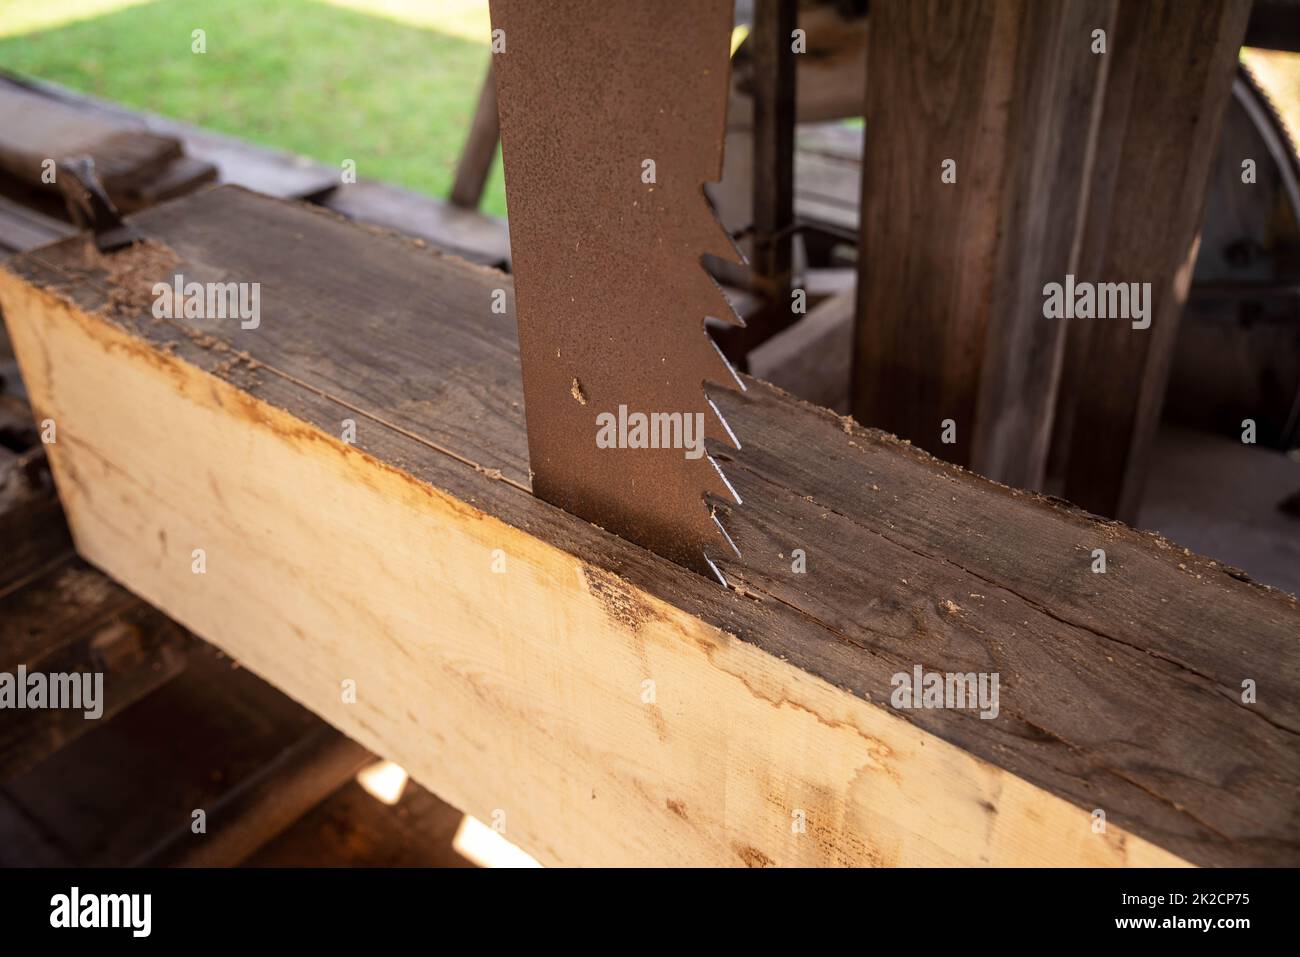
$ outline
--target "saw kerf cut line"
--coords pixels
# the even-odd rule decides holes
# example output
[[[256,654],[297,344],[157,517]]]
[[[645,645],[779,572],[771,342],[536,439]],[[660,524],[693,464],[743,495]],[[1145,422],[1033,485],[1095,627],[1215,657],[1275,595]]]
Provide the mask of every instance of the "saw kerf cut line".
[[[703,263],[707,255],[738,264],[744,261],[710,207],[703,185],[721,178],[730,67],[731,4],[723,0],[686,4],[662,0],[626,5],[584,0],[540,4],[521,0],[492,0],[493,29],[504,32],[504,49],[495,55],[533,493],[636,544],[725,583],[713,560],[739,554],[710,500],[739,505],[740,497],[707,447],[738,449],[741,443],[707,390],[744,390],[741,380],[704,329],[706,316],[742,324]],[[631,434],[628,441],[609,441],[609,422],[704,424],[694,446]]]

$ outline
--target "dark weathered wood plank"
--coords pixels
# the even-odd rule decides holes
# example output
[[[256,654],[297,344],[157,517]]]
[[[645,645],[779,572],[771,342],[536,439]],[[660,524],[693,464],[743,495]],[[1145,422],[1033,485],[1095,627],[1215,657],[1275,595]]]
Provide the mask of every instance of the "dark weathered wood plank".
[[[1085,206],[1105,88],[1107,58],[1093,52],[1093,30],[1101,29],[1112,35],[1117,0],[1068,0],[1062,3],[1032,3],[1025,9],[1018,47],[1006,166],[997,188],[1002,196],[997,228],[999,236],[989,323],[981,362],[969,465],[977,472],[1013,486],[1034,489],[1043,488],[1065,341],[1065,323],[1043,318],[1043,286],[1077,271]]]
[[[231,866],[246,860],[334,791],[348,782],[367,764],[376,760],[366,749],[321,721],[290,743],[258,769],[218,798],[208,810],[209,824],[207,834],[195,835],[188,824],[181,822],[162,843],[133,862],[150,867],[206,867]],[[274,689],[263,685],[265,695],[275,696]]]
[[[459,208],[442,200],[376,181],[362,179],[355,183],[344,185],[320,198],[321,205],[355,220],[391,229],[426,241],[436,247],[478,264],[500,266],[510,261],[509,233],[506,221],[471,210]]]
[[[0,542],[4,543],[5,556],[0,565],[0,596],[4,596],[32,579],[71,552],[72,544],[42,447],[37,446],[19,454],[8,453],[0,457]]]
[[[857,297],[855,289],[851,287],[824,300],[797,322],[758,346],[749,354],[749,370],[753,375],[813,404],[844,414],[848,412],[854,317]]]
[[[865,148],[863,170],[858,323],[855,338],[853,413],[859,421],[898,434],[951,461],[968,464],[994,277],[1001,179],[1008,157],[1008,133],[1017,51],[1026,4],[1014,0],[966,0],[942,6],[885,0],[872,5],[869,37]],[[955,444],[941,443],[942,421],[950,419],[956,424]],[[956,162],[956,184],[941,181],[944,162]]]
[[[1140,503],[1149,448],[1159,421],[1176,336],[1190,280],[1208,179],[1250,9],[1248,0],[1151,1],[1122,0],[1110,39],[1107,86],[1089,192],[1079,264],[1081,280],[1151,283],[1150,328],[1136,329],[1124,319],[1076,320],[1070,323],[1049,466],[1053,489],[1095,512],[1133,521]]]
[[[1115,0],[1075,0],[1054,4],[972,0],[939,7],[887,0],[873,6],[871,20],[859,318],[855,357],[854,412],[859,421],[895,432],[935,454],[1019,487],[1041,487],[1054,411],[1064,327],[1043,318],[1041,289],[1046,281],[1061,281],[1073,268],[1106,59],[1091,52],[1092,29],[1110,29]],[[956,433],[943,434],[948,419]]]
[[[17,252],[49,244],[73,234],[76,230],[70,224],[0,196],[0,253]]]
[[[94,158],[97,172],[111,195],[119,194],[124,186],[131,185],[157,174],[182,153],[179,141],[112,118],[93,114],[12,84],[5,84],[0,87],[0,170],[28,184],[55,190],[58,186],[46,182],[44,163],[48,160],[60,161],[66,157],[87,154]]]
[[[307,158],[279,150],[271,149],[164,117],[131,109],[110,101],[98,99],[48,82],[0,71],[0,92],[15,90],[38,96],[55,107],[72,109],[89,124],[146,131],[182,143],[190,161],[180,161],[178,170],[169,170],[165,179],[172,184],[197,172],[196,163],[215,168],[218,181],[237,185],[272,196],[302,198],[313,197],[326,192],[340,183],[339,172]],[[196,180],[206,182],[206,173]]]
[[[345,785],[243,863],[252,867],[308,867],[331,866],[368,867],[470,867],[474,865],[456,851],[453,841],[465,815],[410,779],[399,800],[393,807],[383,804],[354,781]]]

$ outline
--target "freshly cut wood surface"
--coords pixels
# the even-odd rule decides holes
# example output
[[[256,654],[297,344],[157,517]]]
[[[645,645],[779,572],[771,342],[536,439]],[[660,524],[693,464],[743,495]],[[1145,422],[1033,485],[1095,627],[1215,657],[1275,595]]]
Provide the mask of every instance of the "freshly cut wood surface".
[[[0,298],[37,414],[61,423],[52,462],[79,550],[122,581],[465,811],[486,820],[505,811],[508,837],[546,863],[1159,864],[1179,858],[1201,864],[1295,863],[1300,855],[1300,613],[1295,600],[1171,544],[1046,499],[997,486],[752,380],[746,394],[714,396],[746,442],[726,466],[745,502],[726,518],[744,557],[724,565],[730,592],[531,497],[513,321],[489,308],[509,278],[300,207],[220,187],[136,217],[153,244],[102,260],[77,239],[15,258],[0,277]],[[150,287],[179,271],[189,280],[262,281],[261,325],[152,319]],[[891,677],[921,664],[928,671],[998,672],[1000,716],[982,721],[972,711],[891,709]],[[192,549],[206,549],[207,574],[192,573]],[[1258,683],[1258,704],[1241,703],[1243,680]],[[355,446],[339,440],[346,418],[356,422]],[[1107,573],[1092,573],[1095,548],[1106,549]],[[792,549],[804,549],[806,573],[792,571]],[[356,681],[356,704],[341,700],[344,680]]]

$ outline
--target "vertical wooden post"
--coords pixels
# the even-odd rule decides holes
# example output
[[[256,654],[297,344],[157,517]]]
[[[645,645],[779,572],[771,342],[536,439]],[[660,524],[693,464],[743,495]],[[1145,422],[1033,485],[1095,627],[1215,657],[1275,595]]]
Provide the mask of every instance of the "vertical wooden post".
[[[1043,318],[1043,286],[1076,271],[1107,75],[1105,55],[1094,53],[1093,30],[1112,33],[1118,0],[1066,0],[1060,3],[1030,3],[1023,14],[1005,167],[1001,183],[1000,229],[989,318],[979,378],[969,466],[1010,486],[1038,489],[1044,484],[1065,339],[1065,324]]]
[[[1211,159],[1249,6],[1248,0],[1067,0],[1050,4],[1017,0],[960,0],[942,5],[876,0],[871,7],[858,311],[852,408],[859,421],[898,433],[934,453],[1016,486],[1041,488],[1048,473],[1069,475],[1053,488],[1097,511],[1119,515],[1121,490],[1132,500],[1159,408],[1184,282]],[[1158,329],[1134,330],[1123,320],[1058,320],[1043,316],[1043,287],[1071,275],[1096,282],[1152,281]]]
[[[943,5],[896,0],[872,0],[869,27],[859,276],[852,411],[860,422],[891,431],[951,461],[969,463],[980,368],[990,313],[1002,201],[1002,172],[1008,159],[1008,132],[1021,27],[1027,4],[1022,0],[957,0]],[[941,442],[942,422],[950,418],[956,425],[955,445]]]
[[[496,92],[496,76],[490,59],[472,123],[458,163],[456,174],[449,196],[452,206],[475,210],[480,204],[499,140],[499,121]]]
[[[1079,280],[1151,283],[1150,328],[1138,329],[1118,319],[1071,319],[1050,464],[1052,488],[1089,510],[1131,522],[1137,515],[1150,445],[1159,419],[1177,329],[1189,285],[1206,186],[1251,5],[1247,0],[1121,0],[1115,27],[1108,39],[1109,75],[1087,208]]]
[[[792,34],[796,26],[796,0],[757,0],[754,29],[750,39],[754,60],[753,77],[754,131],[753,150],[754,170],[753,187],[754,267],[761,277],[771,283],[773,295],[784,299],[790,278],[793,214],[795,91],[795,71],[792,47]]]

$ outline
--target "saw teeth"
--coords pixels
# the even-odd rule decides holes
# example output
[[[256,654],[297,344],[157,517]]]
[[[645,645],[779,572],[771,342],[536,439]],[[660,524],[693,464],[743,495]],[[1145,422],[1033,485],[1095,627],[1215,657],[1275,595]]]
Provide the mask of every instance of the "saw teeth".
[[[707,553],[703,556],[705,561],[723,587],[730,588],[729,584],[723,574]]]
[[[704,183],[721,179],[730,81],[729,41],[735,16],[732,0],[610,5],[606,0],[567,0],[562,4],[539,4],[534,0],[492,0],[492,26],[510,35],[510,53],[494,60],[511,231],[518,332],[534,493],[571,513],[724,584],[718,564],[739,551],[721,520],[698,512],[711,501],[740,504],[740,495],[709,451],[739,449],[741,440],[709,393],[746,386],[708,333],[706,318],[743,324],[704,261],[744,264],[743,256],[710,205]],[[687,443],[687,423],[705,426],[684,451],[618,433],[610,445],[606,415],[622,423],[625,409],[640,416],[682,416],[679,437]]]
[[[713,465],[721,479],[734,498],[737,505],[743,504],[741,497],[727,478],[723,470],[712,455],[707,455],[709,462]]]
[[[730,427],[726,419],[718,408],[712,398],[706,395],[706,399],[716,416],[718,420],[726,431],[734,447],[738,450],[741,448],[741,443]]]
[[[703,333],[740,392],[746,391],[746,386],[735,368],[706,328]],[[706,391],[704,397],[733,447],[738,451],[743,445],[715,401]],[[713,454],[705,454],[718,477],[737,505],[742,505],[744,501]],[[737,560],[742,556],[740,550],[719,516],[716,508],[710,507],[706,501],[713,522]],[[744,321],[733,308],[715,279],[705,271],[701,261],[700,267],[709,278],[734,325],[744,327]],[[713,559],[706,553],[702,556],[724,587],[731,587]],[[718,222],[710,206],[709,217],[735,253],[740,252]],[[701,186],[701,196],[705,195]]]
[[[734,381],[741,392],[747,391],[747,387],[736,370],[734,366],[725,355],[717,344],[706,331],[705,335],[730,373]],[[738,440],[735,447],[740,448]],[[731,433],[729,427],[727,432]],[[720,411],[719,418],[722,418]]]

